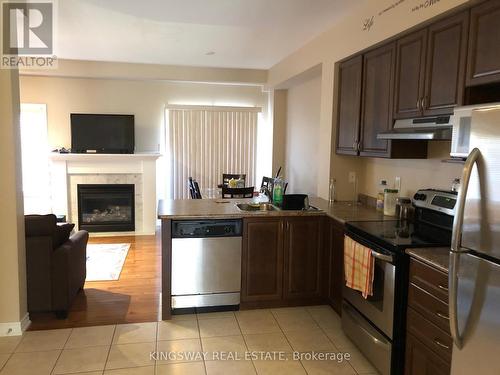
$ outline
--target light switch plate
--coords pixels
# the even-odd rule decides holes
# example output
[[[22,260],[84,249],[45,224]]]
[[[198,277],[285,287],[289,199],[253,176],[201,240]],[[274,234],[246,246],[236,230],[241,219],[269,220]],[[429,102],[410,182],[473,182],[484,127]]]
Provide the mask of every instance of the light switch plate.
[[[350,173],[349,171],[348,178],[348,182],[351,183],[355,183],[356,181],[356,172],[352,171]]]

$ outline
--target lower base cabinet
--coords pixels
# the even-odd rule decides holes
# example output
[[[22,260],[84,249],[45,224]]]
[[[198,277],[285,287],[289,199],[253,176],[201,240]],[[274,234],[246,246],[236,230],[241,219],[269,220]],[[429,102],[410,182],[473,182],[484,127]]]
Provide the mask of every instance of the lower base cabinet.
[[[322,280],[323,250],[323,218],[319,216],[305,216],[299,217],[253,218],[243,219],[242,273],[242,280],[241,303],[242,307],[266,307],[287,306],[305,304],[318,304],[323,302]]]
[[[411,334],[407,334],[406,343],[405,375],[450,375],[450,365],[427,347]]]
[[[326,277],[325,286],[326,300],[339,315],[341,314],[342,298],[342,291],[344,283],[344,236],[345,230],[343,224],[333,219],[327,218],[326,223],[325,239],[326,245],[326,259],[328,271],[325,272]]]

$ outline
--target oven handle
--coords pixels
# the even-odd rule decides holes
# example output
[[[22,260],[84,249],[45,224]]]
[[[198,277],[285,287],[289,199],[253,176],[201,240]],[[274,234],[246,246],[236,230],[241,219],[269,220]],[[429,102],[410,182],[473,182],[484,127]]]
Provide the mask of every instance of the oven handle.
[[[391,255],[387,255],[371,250],[371,253],[372,257],[385,262],[392,263],[393,261],[393,256]]]

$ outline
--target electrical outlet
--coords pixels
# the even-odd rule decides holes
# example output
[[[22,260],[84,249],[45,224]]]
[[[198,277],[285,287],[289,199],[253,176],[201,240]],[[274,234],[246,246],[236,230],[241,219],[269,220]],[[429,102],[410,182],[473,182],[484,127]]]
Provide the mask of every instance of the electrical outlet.
[[[353,184],[354,183],[356,182],[356,172],[352,171],[350,173],[349,171],[348,178],[348,182]]]
[[[396,178],[395,176],[394,188],[398,190],[398,192],[401,192],[401,179],[398,175]]]

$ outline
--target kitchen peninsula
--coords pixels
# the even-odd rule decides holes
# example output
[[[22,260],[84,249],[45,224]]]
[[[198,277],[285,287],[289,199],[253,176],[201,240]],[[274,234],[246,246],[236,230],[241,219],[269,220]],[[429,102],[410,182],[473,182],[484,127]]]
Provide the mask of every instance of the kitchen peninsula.
[[[256,202],[251,199],[220,200],[214,199],[188,200],[163,200],[159,202],[158,217],[161,221],[162,245],[162,320],[171,319],[172,309],[172,222],[192,220],[242,220],[241,291],[240,309],[318,304],[326,302],[339,312],[342,298],[343,250],[344,223],[349,221],[394,220],[394,218],[385,216],[370,206],[348,202],[337,202],[330,204],[325,199],[311,198],[310,203],[315,209],[302,211],[290,210],[243,211],[236,204]]]

